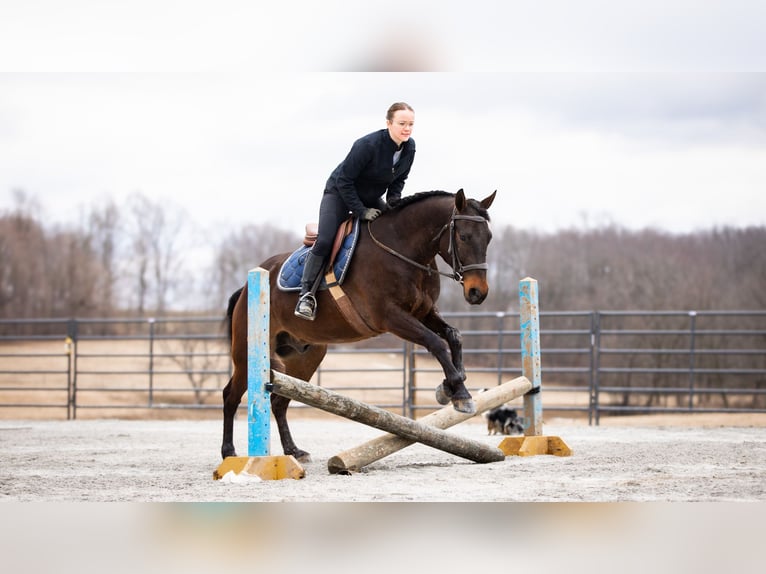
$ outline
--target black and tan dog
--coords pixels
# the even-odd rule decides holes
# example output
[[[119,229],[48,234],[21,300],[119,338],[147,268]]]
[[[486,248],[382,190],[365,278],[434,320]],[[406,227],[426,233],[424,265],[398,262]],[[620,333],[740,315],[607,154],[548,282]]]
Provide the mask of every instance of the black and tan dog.
[[[506,405],[502,405],[484,413],[487,422],[488,434],[500,434],[507,435],[524,433],[523,427],[519,418],[516,410]]]

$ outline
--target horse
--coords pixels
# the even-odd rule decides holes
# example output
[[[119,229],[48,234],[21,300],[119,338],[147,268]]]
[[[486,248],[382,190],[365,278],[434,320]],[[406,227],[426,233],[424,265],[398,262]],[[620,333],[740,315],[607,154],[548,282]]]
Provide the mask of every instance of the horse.
[[[466,197],[461,188],[457,193],[442,191],[421,192],[404,197],[374,220],[360,226],[355,252],[341,287],[362,321],[350,321],[339,309],[328,289],[317,292],[318,306],[316,320],[308,321],[294,315],[298,293],[280,290],[276,283],[282,265],[291,253],[272,256],[260,265],[269,272],[270,294],[270,360],[272,369],[303,380],[310,380],[324,358],[329,344],[355,342],[388,332],[427,349],[440,362],[445,378],[436,390],[437,401],[444,406],[452,402],[454,410],[473,414],[476,409],[465,383],[466,377],[462,356],[462,340],[459,332],[442,318],[436,306],[440,291],[440,275],[446,275],[462,284],[464,299],[471,305],[480,305],[488,295],[486,252],[492,236],[488,211],[495,198],[497,191],[480,201]],[[247,284],[230,296],[227,312],[234,372],[223,390],[223,426],[222,457],[237,456],[233,441],[233,420],[247,386]],[[293,456],[300,462],[310,462],[310,454],[297,447],[291,435],[286,416],[289,399],[272,393],[270,399],[284,454]],[[452,267],[452,273],[441,272],[436,265],[437,254]]]

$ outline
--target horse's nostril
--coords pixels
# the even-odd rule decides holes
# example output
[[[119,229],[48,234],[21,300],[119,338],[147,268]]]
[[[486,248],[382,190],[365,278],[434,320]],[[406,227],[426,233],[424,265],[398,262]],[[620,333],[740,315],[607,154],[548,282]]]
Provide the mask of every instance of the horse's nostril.
[[[482,291],[477,288],[470,288],[468,294],[468,301],[474,303],[483,301],[484,297]]]

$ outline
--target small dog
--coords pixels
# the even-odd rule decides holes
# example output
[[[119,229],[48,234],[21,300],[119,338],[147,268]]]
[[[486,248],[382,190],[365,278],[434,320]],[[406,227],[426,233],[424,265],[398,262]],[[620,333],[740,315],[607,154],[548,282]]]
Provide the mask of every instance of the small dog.
[[[492,435],[500,433],[504,435],[517,434],[522,434],[524,430],[516,410],[506,405],[502,405],[484,413],[487,422],[488,434]]]

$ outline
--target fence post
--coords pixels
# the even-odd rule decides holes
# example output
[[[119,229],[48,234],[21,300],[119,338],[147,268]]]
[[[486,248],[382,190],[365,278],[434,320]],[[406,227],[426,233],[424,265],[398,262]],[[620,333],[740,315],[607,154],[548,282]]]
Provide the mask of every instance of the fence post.
[[[688,313],[690,320],[690,342],[689,365],[689,387],[688,406],[689,410],[694,410],[695,379],[695,350],[696,342],[695,338],[696,330],[696,320],[697,312],[692,310]]]
[[[595,311],[595,318],[594,369],[594,380],[592,402],[592,407],[595,425],[599,427],[600,421],[600,377],[601,361],[600,357],[601,339],[602,315],[600,311]]]
[[[404,346],[406,357],[406,362],[408,393],[407,401],[408,411],[405,416],[414,419],[416,418],[416,402],[417,398],[415,372],[415,363],[414,344],[405,341]]]
[[[149,375],[148,404],[149,408],[153,406],[154,378],[154,352],[155,330],[155,325],[156,321],[154,317],[150,317],[146,320],[149,326]]]
[[[589,426],[593,425],[598,399],[596,391],[597,387],[597,351],[600,340],[598,335],[599,331],[599,314],[593,310],[591,313],[590,354],[589,392],[588,422]]]
[[[407,341],[402,341],[402,416],[413,419],[412,413],[412,404],[410,398],[412,393],[408,383],[407,374],[408,359],[407,354]]]
[[[77,351],[78,329],[78,323],[76,319],[69,319],[67,326],[67,335],[65,341],[65,348],[67,355],[67,420],[71,420],[76,419],[77,396]]]
[[[537,436],[542,435],[542,402],[540,393],[541,385],[541,366],[538,285],[537,281],[529,276],[520,281],[519,287],[520,307],[520,328],[522,373],[532,384],[532,389],[524,396],[525,436]]]
[[[505,313],[501,311],[496,313],[497,320],[497,328],[498,334],[497,338],[498,342],[497,351],[497,385],[502,384],[504,371],[503,369],[504,365],[504,360],[503,347],[504,343],[503,338]]]

